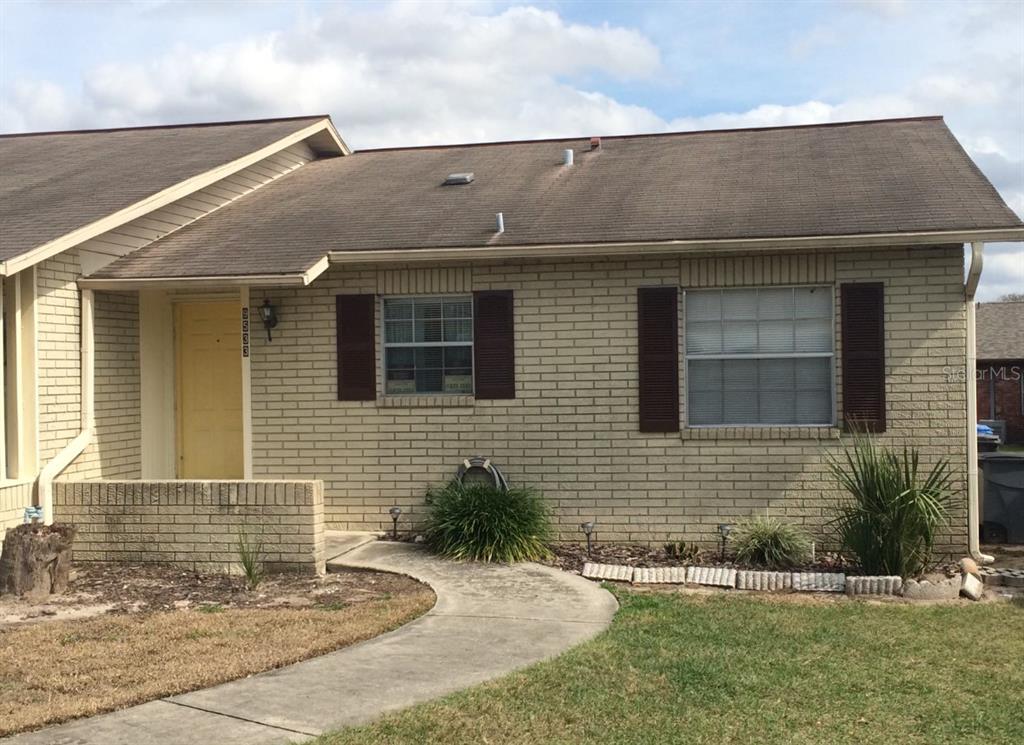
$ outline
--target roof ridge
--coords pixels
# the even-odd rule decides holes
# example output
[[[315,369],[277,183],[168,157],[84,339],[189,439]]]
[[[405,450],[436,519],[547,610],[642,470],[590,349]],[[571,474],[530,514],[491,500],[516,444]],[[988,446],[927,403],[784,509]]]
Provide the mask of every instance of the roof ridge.
[[[778,125],[759,127],[749,127],[640,133],[619,135],[601,135],[599,139],[606,140],[639,139],[744,132],[750,132],[818,128],[826,128],[925,121],[943,121],[943,115],[928,115],[923,116],[841,121],[804,124]],[[380,152],[433,149],[448,149],[472,147],[479,147],[589,140],[591,135],[514,140],[501,140],[478,142],[385,147],[354,150],[352,154]]]
[[[132,126],[90,129],[39,131],[15,133],[0,133],[0,138],[7,138],[30,137],[52,135],[71,135],[120,132],[127,131],[142,131],[162,129],[180,129],[272,123],[330,118],[330,114],[314,114],[309,115],[255,119],[202,122]]]

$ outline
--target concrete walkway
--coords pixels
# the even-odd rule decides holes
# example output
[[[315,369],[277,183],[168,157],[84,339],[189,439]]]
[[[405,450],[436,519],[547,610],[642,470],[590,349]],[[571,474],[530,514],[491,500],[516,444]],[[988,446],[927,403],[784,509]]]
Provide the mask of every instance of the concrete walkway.
[[[345,551],[327,562],[329,567],[355,567],[408,574],[432,586],[438,598],[432,611],[390,633],[311,660],[200,691],[162,699],[119,711],[1,740],[8,745],[192,745],[205,742],[220,745],[263,745],[300,742],[324,732],[367,722],[390,712],[495,678],[558,654],[607,628],[617,608],[614,598],[595,584],[574,575],[534,564],[506,566],[444,562],[409,544],[369,542],[366,536],[337,534],[329,537],[329,554]]]

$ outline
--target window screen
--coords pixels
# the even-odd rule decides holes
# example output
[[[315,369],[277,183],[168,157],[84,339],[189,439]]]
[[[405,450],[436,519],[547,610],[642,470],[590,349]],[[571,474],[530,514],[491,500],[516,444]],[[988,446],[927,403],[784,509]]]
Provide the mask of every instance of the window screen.
[[[445,296],[441,297],[393,297],[383,299],[385,387],[386,394],[396,395],[428,393],[469,394],[473,393],[473,324],[471,296]]]
[[[685,300],[688,424],[692,426],[713,425],[832,424],[833,360],[834,345],[832,288],[826,286],[688,291]]]

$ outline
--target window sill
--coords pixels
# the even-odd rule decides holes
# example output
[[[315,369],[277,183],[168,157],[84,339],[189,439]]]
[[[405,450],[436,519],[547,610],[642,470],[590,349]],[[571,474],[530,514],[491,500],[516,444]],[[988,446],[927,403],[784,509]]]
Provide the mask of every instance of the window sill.
[[[392,395],[379,397],[376,404],[381,408],[471,408],[476,404],[473,395],[450,395],[441,394],[435,395],[421,394],[419,395]]]
[[[680,432],[681,439],[686,440],[839,440],[841,432],[840,428],[835,426],[724,426],[722,427],[685,427]]]

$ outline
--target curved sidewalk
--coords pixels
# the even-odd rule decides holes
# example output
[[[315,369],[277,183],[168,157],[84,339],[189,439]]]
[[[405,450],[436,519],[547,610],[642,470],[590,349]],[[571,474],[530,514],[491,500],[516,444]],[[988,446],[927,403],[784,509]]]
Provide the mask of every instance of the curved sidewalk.
[[[7,745],[189,745],[208,742],[220,745],[264,745],[300,742],[323,732],[368,722],[382,715],[492,679],[560,653],[593,637],[608,626],[617,608],[614,598],[599,586],[577,576],[535,564],[501,565],[465,564],[442,561],[409,544],[376,542],[363,544],[328,562],[328,566],[355,567],[408,574],[430,585],[438,597],[434,608],[423,616],[391,632],[326,655],[245,679],[2,740]]]

